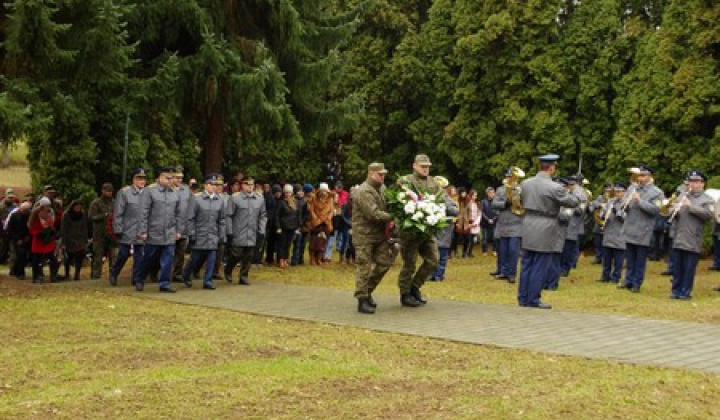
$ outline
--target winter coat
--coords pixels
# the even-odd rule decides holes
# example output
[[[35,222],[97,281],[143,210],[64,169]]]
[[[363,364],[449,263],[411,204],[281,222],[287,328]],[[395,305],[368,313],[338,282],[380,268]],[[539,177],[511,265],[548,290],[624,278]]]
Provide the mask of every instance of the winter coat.
[[[333,196],[328,192],[318,191],[311,200],[308,201],[308,210],[310,214],[310,219],[306,225],[309,232],[316,232],[319,230],[323,231],[327,234],[330,234],[333,230],[334,203]]]
[[[445,199],[446,207],[446,216],[449,222],[447,226],[437,234],[437,240],[439,248],[450,248],[452,243],[453,231],[454,227],[451,221],[454,217],[458,215],[459,209],[456,203],[453,199],[446,195]]]
[[[73,212],[69,209],[63,216],[61,226],[60,235],[62,242],[62,244],[67,252],[72,253],[85,252],[87,247],[88,239],[87,233],[88,231],[88,221],[84,212],[80,213],[78,218],[77,216],[73,217]]]
[[[45,216],[45,222],[43,223],[39,215],[29,224],[29,232],[32,237],[31,252],[37,254],[48,254],[54,252],[56,246],[55,237],[55,230],[52,213]]]
[[[147,238],[146,243],[150,245],[170,245],[175,243],[176,239],[176,234],[183,229],[184,221],[180,219],[180,198],[179,194],[169,187],[163,187],[156,184],[150,186],[145,189],[141,207],[140,225],[138,230],[140,234],[147,233]]]
[[[118,243],[129,245],[143,243],[138,238],[141,210],[141,200],[143,196],[144,189],[140,190],[132,186],[126,186],[119,191],[116,198],[115,203],[113,221],[113,229],[118,239]]]
[[[233,194],[228,201],[226,212],[227,221],[226,224],[226,231],[228,239],[232,238],[230,245],[236,247],[251,247],[256,245],[258,236],[266,234],[267,224],[268,220],[265,202],[262,196],[254,193],[246,193],[242,191]]]
[[[295,209],[292,209],[289,204],[285,199],[278,201],[276,211],[275,220],[276,218],[275,224],[276,228],[287,230],[295,230],[299,228],[300,224],[302,210],[297,200],[293,196],[292,200],[295,200]]]
[[[220,239],[226,237],[226,218],[224,201],[221,196],[204,192],[191,195],[187,211],[187,227],[186,231],[192,242],[191,247],[192,250],[217,250]]]

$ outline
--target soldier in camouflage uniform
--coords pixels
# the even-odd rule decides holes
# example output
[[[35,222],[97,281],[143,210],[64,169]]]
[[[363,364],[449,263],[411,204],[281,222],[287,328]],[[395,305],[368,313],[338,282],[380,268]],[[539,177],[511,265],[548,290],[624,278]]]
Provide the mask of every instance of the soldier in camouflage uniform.
[[[428,303],[419,290],[436,269],[439,263],[439,254],[436,236],[431,236],[421,239],[405,237],[401,237],[401,252],[403,265],[399,275],[398,283],[401,295],[401,305],[411,307],[416,307]],[[399,184],[409,183],[421,191],[437,195],[444,196],[444,191],[433,177],[429,177],[431,162],[427,155],[421,154],[416,156],[413,165],[413,173],[402,177],[398,180]],[[424,259],[423,263],[416,272],[416,262],[418,254]]]
[[[374,313],[377,305],[372,297],[372,293],[379,284],[386,273],[393,264],[396,254],[385,233],[387,224],[393,219],[386,207],[384,179],[387,172],[382,163],[371,163],[368,168],[368,175],[366,181],[357,188],[352,197],[354,207],[352,216],[353,230],[353,242],[356,249],[356,255],[358,267],[357,271],[355,296],[358,300],[358,312],[370,314]]]
[[[114,189],[111,183],[105,183],[102,187],[101,196],[93,201],[90,205],[89,210],[89,216],[92,222],[93,242],[93,258],[91,268],[91,279],[98,279],[101,277],[103,262],[103,257],[108,256],[109,268],[112,268],[117,251],[117,243],[110,235],[106,226],[108,218],[113,212],[114,208],[114,201],[113,197]]]
[[[173,181],[173,188],[178,194],[180,198],[180,218],[183,222],[186,221],[186,216],[188,207],[192,193],[188,185],[183,183],[183,168],[180,166],[176,166]],[[184,230],[179,232],[181,237],[176,241],[174,254],[173,277],[173,282],[183,282],[183,268],[185,260],[185,256],[188,245],[188,235]]]

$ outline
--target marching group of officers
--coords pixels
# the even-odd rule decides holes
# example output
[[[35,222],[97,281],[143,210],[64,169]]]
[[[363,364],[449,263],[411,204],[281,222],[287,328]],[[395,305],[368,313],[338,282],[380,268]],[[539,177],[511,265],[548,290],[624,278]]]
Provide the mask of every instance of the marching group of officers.
[[[664,210],[669,218],[672,242],[669,260],[669,271],[672,276],[671,299],[691,300],[695,274],[700,255],[705,224],[715,217],[715,200],[705,192],[706,175],[694,169],[687,172],[682,188],[668,200],[653,181],[653,168],[643,163],[630,169],[629,185],[621,182],[606,186],[604,194],[592,200],[588,191],[583,188],[581,175],[560,179],[555,178],[559,157],[556,153],[538,157],[539,172],[534,176],[519,183],[517,170],[508,170],[503,186],[497,189],[491,206],[499,212],[496,233],[499,238],[497,267],[494,276],[515,284],[519,257],[521,261],[517,298],[519,306],[549,310],[552,306],[541,301],[542,290],[557,290],[561,278],[577,265],[587,214],[594,214],[599,229],[602,269],[601,282],[616,283],[618,288],[638,293],[643,285],[655,221]],[[384,194],[384,164],[374,163],[368,167],[368,178],[354,194],[355,206],[353,221],[358,259],[358,270],[355,295],[360,313],[374,313],[377,305],[371,295],[394,260],[393,240],[399,243],[403,262],[399,282],[402,306],[418,307],[428,302],[419,291],[438,262],[437,241],[432,237],[421,240],[389,235],[392,216],[387,211]],[[443,191],[429,174],[430,161],[427,156],[418,154],[413,165],[413,174],[401,178],[426,191]],[[414,271],[418,252],[424,260],[420,270]],[[621,273],[626,266],[624,279]]]

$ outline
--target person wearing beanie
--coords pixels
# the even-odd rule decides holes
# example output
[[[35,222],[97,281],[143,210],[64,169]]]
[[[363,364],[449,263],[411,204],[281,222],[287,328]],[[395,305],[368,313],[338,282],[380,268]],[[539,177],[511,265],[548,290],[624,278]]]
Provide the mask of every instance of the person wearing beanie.
[[[74,200],[70,204],[67,211],[63,215],[60,229],[61,247],[65,256],[64,261],[65,277],[70,279],[70,266],[74,266],[74,273],[73,280],[80,280],[80,273],[84,259],[87,253],[88,225],[82,202],[78,200]]]
[[[265,264],[271,266],[276,263],[278,247],[280,236],[277,232],[278,230],[276,213],[279,203],[283,198],[283,188],[278,184],[273,184],[271,188],[270,194],[265,194],[265,201],[267,217],[267,227],[265,239]]]
[[[300,233],[295,235],[293,242],[293,248],[290,265],[292,266],[304,264],[304,255],[308,236],[308,232],[306,227],[306,223],[309,219],[308,207],[307,203],[308,203],[306,194],[313,191],[312,184],[306,184],[303,186],[298,185],[295,186],[295,196],[299,211],[298,232]]]
[[[308,202],[308,211],[310,216],[306,224],[310,237],[310,264],[323,265],[323,255],[326,249],[328,237],[332,233],[333,229],[332,221],[334,212],[334,208],[333,197],[326,183],[321,183],[312,200]]]
[[[33,283],[43,282],[45,278],[43,274],[43,265],[48,263],[50,268],[51,282],[58,282],[58,277],[59,263],[55,254],[56,245],[55,236],[54,216],[52,211],[50,198],[42,197],[37,204],[30,215],[28,222],[28,231],[32,238],[31,246]]]
[[[290,246],[295,235],[299,234],[300,208],[294,195],[293,185],[287,184],[283,188],[283,195],[282,199],[278,201],[275,217],[276,232],[279,238],[277,251],[278,265],[281,269],[289,267],[289,258]]]
[[[108,183],[103,183],[101,191],[101,195],[90,204],[88,215],[92,223],[93,251],[93,257],[91,265],[91,279],[100,279],[103,265],[103,259],[107,256],[108,265],[110,270],[113,266],[117,253],[117,242],[110,235],[106,227],[108,219],[113,212],[114,206],[114,189],[112,184]]]

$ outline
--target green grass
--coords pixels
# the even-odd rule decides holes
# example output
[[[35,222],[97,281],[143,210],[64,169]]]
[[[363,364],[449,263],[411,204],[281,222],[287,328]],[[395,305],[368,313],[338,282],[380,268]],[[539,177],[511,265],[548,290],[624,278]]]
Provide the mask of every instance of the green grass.
[[[706,270],[711,261],[700,261],[692,301],[670,300],[670,277],[659,275],[666,267],[665,262],[649,262],[647,275],[641,293],[634,294],[624,290],[617,290],[613,284],[599,283],[595,281],[600,278],[601,266],[589,264],[593,258],[582,256],[577,270],[572,271],[569,277],[561,279],[559,291],[543,291],[543,301],[552,304],[555,309],[575,311],[635,316],[651,318],[720,324],[720,293],[711,290],[720,284],[720,273]],[[475,302],[516,305],[517,286],[491,278],[489,274],[495,268],[495,258],[491,256],[477,256],[473,258],[449,260],[445,282],[427,282],[423,290],[429,298],[438,297]],[[306,267],[290,269],[284,272],[275,268],[265,268],[251,272],[260,280],[296,284],[302,284],[347,289],[353,289],[355,269],[335,262],[323,267]],[[400,265],[400,257],[387,275],[378,289],[379,293],[398,294],[397,277]]]
[[[720,417],[720,376],[689,371],[644,367],[433,340],[335,326],[275,319],[208,308],[174,304],[85,289],[61,288],[0,280],[0,337],[4,337],[0,357],[0,418],[5,419],[306,419],[665,419],[714,419]],[[263,269],[264,276],[275,271]]]

